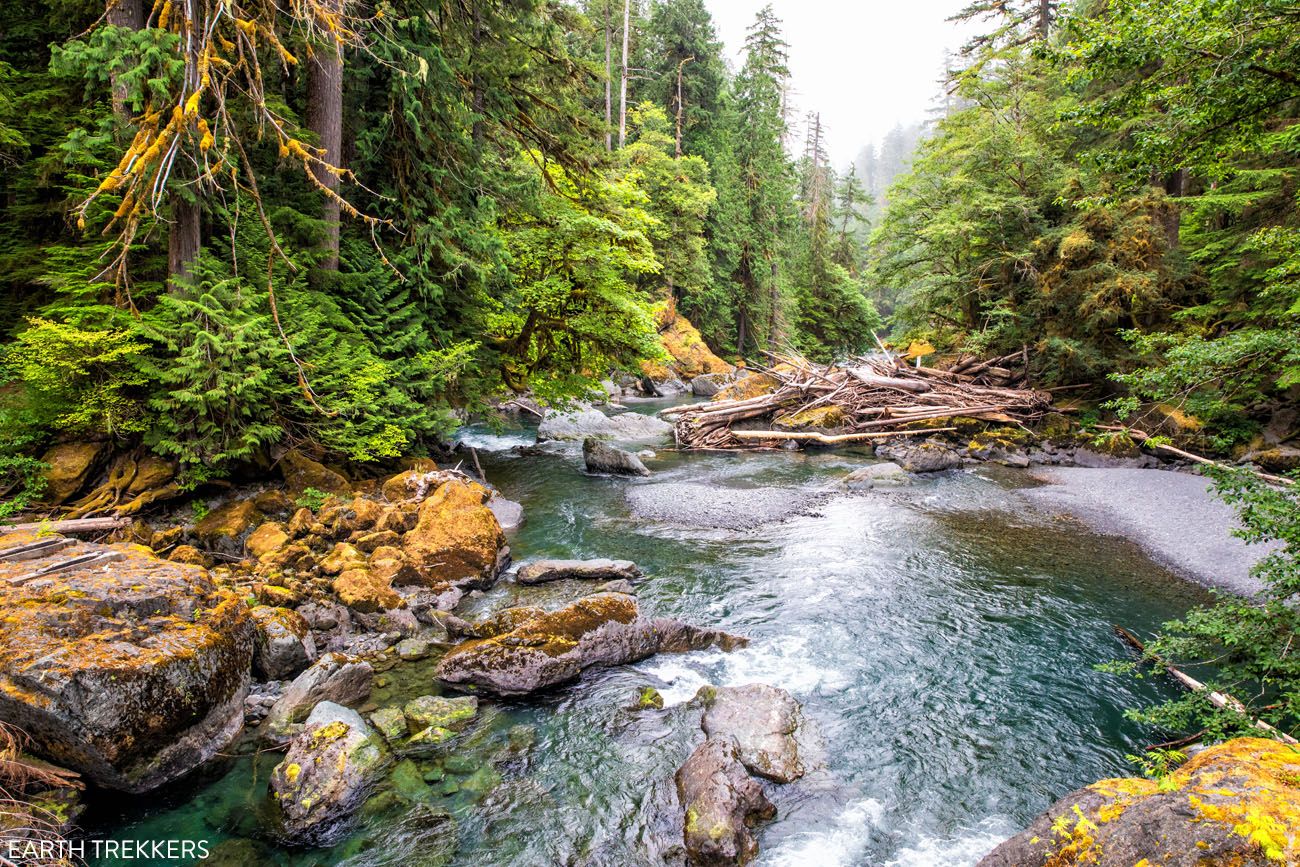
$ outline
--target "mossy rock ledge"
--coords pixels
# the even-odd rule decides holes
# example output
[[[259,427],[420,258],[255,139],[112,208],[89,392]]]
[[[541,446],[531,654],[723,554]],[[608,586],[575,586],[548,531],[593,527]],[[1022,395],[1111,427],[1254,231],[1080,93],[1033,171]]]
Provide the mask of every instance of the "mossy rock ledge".
[[[159,560],[143,546],[75,543],[41,559],[0,564],[0,719],[22,729],[32,738],[34,752],[107,788],[142,793],[184,775],[229,746],[242,728],[254,643],[254,625],[243,599],[215,584],[206,569]],[[36,571],[90,553],[101,557],[97,562],[43,574]],[[0,549],[35,541],[36,534],[13,534],[0,538]]]
[[[1002,843],[979,863],[979,867],[1061,867],[1083,863],[1100,867],[1276,867],[1300,863],[1300,750],[1269,739],[1240,738],[1201,751],[1163,781],[1129,778],[1103,780],[1076,791],[1056,802],[1020,834]]]

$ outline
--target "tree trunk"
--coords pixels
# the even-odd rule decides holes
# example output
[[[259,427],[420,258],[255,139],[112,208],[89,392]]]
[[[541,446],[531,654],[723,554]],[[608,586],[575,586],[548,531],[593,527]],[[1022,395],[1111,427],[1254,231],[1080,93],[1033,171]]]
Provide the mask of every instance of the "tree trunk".
[[[110,0],[106,13],[107,23],[114,26],[138,31],[144,25],[143,9],[141,0]],[[127,88],[114,75],[111,90],[112,109],[120,127],[124,127],[130,121],[130,111],[126,103],[127,97]]]
[[[199,254],[202,238],[202,209],[197,201],[191,201],[180,194],[173,192],[170,197],[172,222],[169,233],[169,246],[168,263],[169,281],[175,287],[177,279],[184,279],[190,275],[190,265]]]
[[[307,120],[308,128],[318,136],[324,159],[331,167],[342,167],[342,50],[338,45],[316,46],[309,61]],[[339,240],[340,206],[336,198],[326,195],[323,210],[323,217],[326,224],[326,235],[322,248],[326,252],[319,268],[328,271],[336,271],[339,263]],[[318,182],[337,194],[340,178],[320,165],[312,165],[312,173]],[[342,13],[342,0],[331,0],[329,5],[332,12]]]
[[[684,66],[694,60],[694,54],[683,59],[678,65],[676,83],[676,120],[675,143],[675,156],[682,157],[682,133],[684,108],[683,87],[683,74]]]
[[[1166,211],[1162,216],[1162,221],[1166,234],[1169,249],[1174,249],[1179,246],[1180,238],[1180,206],[1171,203]],[[1167,194],[1172,197],[1182,197],[1187,195],[1187,188],[1189,177],[1187,169],[1177,169],[1166,177],[1164,187]]]
[[[622,64],[620,92],[619,145],[620,149],[625,145],[626,135],[626,116],[628,73],[629,40],[630,30],[630,0],[624,0],[624,16],[622,40]]]
[[[606,129],[605,140],[607,152],[612,152],[612,21],[610,0],[606,0],[605,7],[605,69],[606,73],[605,84],[605,125]]]

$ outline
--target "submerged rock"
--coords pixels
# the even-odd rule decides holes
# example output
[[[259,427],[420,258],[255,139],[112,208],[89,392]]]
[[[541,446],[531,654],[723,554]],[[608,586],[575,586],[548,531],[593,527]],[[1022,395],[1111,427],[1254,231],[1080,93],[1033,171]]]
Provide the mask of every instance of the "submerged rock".
[[[698,694],[707,707],[701,723],[704,732],[710,737],[730,736],[737,742],[739,760],[750,772],[776,782],[787,783],[799,779],[804,773],[795,736],[801,721],[799,704],[784,690],[764,684],[751,684],[738,687],[702,687]]]
[[[501,695],[524,695],[574,680],[588,667],[626,664],[641,660],[660,652],[682,652],[716,646],[728,649],[744,645],[747,640],[716,630],[697,628],[671,619],[642,617],[635,598],[618,592],[588,595],[558,610],[541,614],[508,631],[489,638],[468,641],[450,650],[438,664],[437,679],[452,687],[475,688]]]
[[[1204,750],[1162,781],[1132,778],[1104,780],[1081,789],[1056,802],[1021,833],[1001,844],[980,862],[980,867],[1019,867],[1044,864],[1090,864],[1099,867],[1130,867],[1148,864],[1166,867],[1202,867],[1206,865],[1236,865],[1244,867],[1300,863],[1300,753],[1277,741],[1255,738],[1239,738]]]
[[[285,840],[294,844],[324,846],[337,842],[349,830],[352,817],[384,774],[392,759],[381,738],[355,711],[331,702],[321,702],[312,711],[303,730],[292,740],[285,758],[271,774],[271,790],[278,807],[279,832]]]
[[[99,555],[102,562],[36,576],[37,569],[54,564],[43,560],[0,564],[0,718],[26,732],[36,753],[107,788],[141,793],[183,776],[229,746],[242,728],[254,643],[253,623],[243,599],[216,586],[205,569],[162,561],[140,546],[73,543],[48,560],[58,562],[78,556]],[[0,548],[35,540],[35,534],[11,534],[0,538]]]
[[[292,726],[305,718],[318,703],[325,701],[341,704],[356,704],[369,696],[372,688],[373,667],[365,661],[339,653],[327,653],[291,683],[282,697],[275,703],[262,726],[263,735],[273,741],[283,742],[290,735]]]
[[[744,865],[756,856],[759,848],[748,828],[755,822],[772,818],[777,811],[764,793],[760,783],[748,775],[740,759],[740,750],[733,737],[709,737],[695,750],[675,775],[677,791],[685,816],[683,834],[688,858],[696,865]]]
[[[845,486],[852,490],[869,490],[878,486],[898,486],[911,484],[911,474],[895,463],[889,462],[883,462],[856,469],[843,479]]]
[[[573,411],[560,413],[548,409],[538,429],[538,440],[581,440],[591,437],[620,440],[646,440],[659,439],[672,433],[672,425],[656,417],[630,412],[609,416],[591,406],[584,405]]]
[[[595,438],[589,437],[583,442],[583,455],[586,468],[589,472],[622,475],[649,476],[651,473],[638,456],[629,452],[604,443]]]
[[[642,571],[631,561],[599,558],[587,560],[540,560],[529,563],[519,568],[516,574],[516,581],[521,584],[538,584],[565,579],[615,580],[622,579],[634,581],[642,577]]]

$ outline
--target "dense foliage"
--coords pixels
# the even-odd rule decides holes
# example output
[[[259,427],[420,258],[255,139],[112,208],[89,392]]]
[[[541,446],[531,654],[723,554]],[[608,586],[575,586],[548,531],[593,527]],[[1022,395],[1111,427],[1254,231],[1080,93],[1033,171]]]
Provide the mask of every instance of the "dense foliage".
[[[787,345],[824,357],[870,344],[875,317],[860,282],[861,227],[826,196],[812,218],[800,220],[797,165],[786,151],[784,42],[770,8],[759,13],[740,73],[731,75],[702,0],[584,4],[529,0],[469,4],[348,0],[149,2],[142,0],[61,0],[35,10],[10,2],[0,50],[0,324],[4,331],[0,424],[7,457],[31,459],[57,438],[111,439],[119,449],[138,444],[182,463],[188,482],[201,482],[294,444],[310,443],[341,459],[364,463],[416,452],[453,429],[457,415],[513,390],[556,402],[589,393],[603,377],[661,356],[652,309],[670,298],[699,325],[716,350],[736,356]],[[831,180],[824,158],[805,170]]]

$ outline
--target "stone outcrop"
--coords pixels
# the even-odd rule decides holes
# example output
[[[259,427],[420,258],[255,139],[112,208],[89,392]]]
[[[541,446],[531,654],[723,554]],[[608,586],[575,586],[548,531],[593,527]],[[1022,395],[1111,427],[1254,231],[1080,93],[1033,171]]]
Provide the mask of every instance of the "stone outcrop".
[[[586,596],[560,609],[531,618],[510,630],[488,638],[467,641],[450,650],[438,664],[436,677],[447,686],[477,689],[501,695],[524,695],[575,680],[584,669],[594,666],[620,665],[645,659],[659,652],[683,652],[717,645],[729,650],[745,643],[744,639],[715,630],[697,628],[671,619],[642,617],[635,598],[619,593],[602,593]]]
[[[676,773],[675,780],[679,799],[685,814],[683,833],[687,857],[695,865],[743,865],[752,860],[759,851],[749,828],[758,821],[772,818],[777,811],[766,796],[760,783],[747,773],[740,759],[740,751],[735,739],[728,736],[709,737],[696,749]]]
[[[331,702],[321,702],[312,710],[304,728],[291,742],[284,760],[274,770],[271,777],[271,790],[277,809],[279,832],[286,842],[301,845],[326,846],[336,842],[348,832],[354,815],[393,761],[383,740],[355,711]]]
[[[690,381],[702,375],[724,375],[732,372],[734,367],[719,357],[708,347],[698,329],[684,316],[677,312],[673,304],[668,304],[658,318],[660,343],[671,359],[669,370],[678,379]]]
[[[787,783],[799,779],[804,773],[795,734],[801,722],[799,704],[784,690],[764,684],[750,684],[738,687],[702,687],[697,696],[707,706],[700,726],[710,738],[731,737],[736,741],[738,758],[749,772],[776,782]]]
[[[538,584],[565,579],[604,580],[621,580],[636,581],[642,577],[642,572],[633,561],[600,558],[585,560],[538,560],[521,566],[516,572],[516,582],[523,584]]]
[[[49,468],[43,472],[46,486],[42,496],[43,501],[51,505],[59,505],[69,500],[82,490],[101,466],[109,451],[109,444],[105,442],[92,443],[76,442],[56,445],[47,450],[41,459]]]
[[[593,437],[588,437],[583,444],[583,455],[586,468],[590,473],[641,476],[649,476],[651,473],[638,456],[603,442]]]
[[[216,586],[205,569],[163,561],[141,546],[73,543],[47,558],[0,565],[0,719],[24,730],[32,739],[34,751],[104,787],[140,793],[183,776],[229,746],[241,729],[254,643],[254,627],[244,600]],[[0,541],[3,548],[36,540],[34,534],[11,534]],[[68,559],[91,556],[97,561],[67,566]],[[42,575],[38,570],[61,564],[66,567]]]
[[[261,727],[261,734],[270,741],[281,743],[288,739],[294,725],[304,719],[319,702],[331,702],[339,704],[355,704],[365,700],[371,693],[374,668],[367,662],[341,653],[327,653],[294,679],[280,699],[274,704]]]
[[[632,412],[626,412],[610,416],[591,406],[583,405],[571,411],[561,413],[549,409],[538,427],[538,440],[584,440],[589,437],[618,440],[644,441],[661,439],[672,434],[672,425],[656,417]]]
[[[1002,843],[980,862],[980,867],[1021,867],[1025,865],[1088,864],[1098,867],[1132,867],[1139,864],[1166,867],[1204,867],[1209,864],[1254,867],[1300,863],[1300,753],[1277,741],[1242,737],[1201,751],[1163,781],[1129,778],[1104,780],[1076,791],[1056,802],[1023,832]]]

